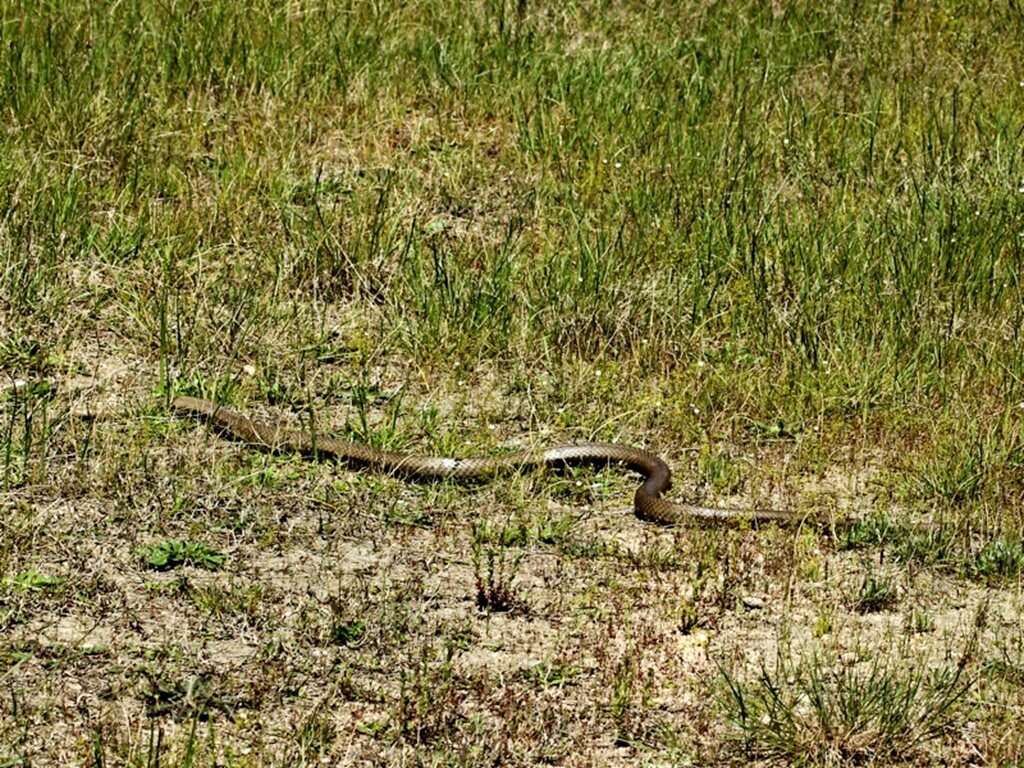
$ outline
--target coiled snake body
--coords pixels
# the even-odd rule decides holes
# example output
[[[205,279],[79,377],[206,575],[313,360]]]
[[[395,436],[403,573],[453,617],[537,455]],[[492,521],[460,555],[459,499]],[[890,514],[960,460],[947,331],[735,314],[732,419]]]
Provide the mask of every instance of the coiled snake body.
[[[179,395],[173,401],[174,410],[204,417],[241,441],[273,450],[291,450],[307,454],[330,456],[345,463],[369,468],[376,471],[425,480],[487,478],[506,471],[522,471],[531,467],[618,463],[645,476],[644,483],[634,492],[635,515],[644,520],[665,524],[685,522],[726,522],[736,520],[790,524],[802,522],[804,518],[791,512],[755,509],[733,510],[671,502],[660,496],[671,487],[671,470],[659,456],[635,447],[609,443],[586,443],[556,446],[545,450],[521,451],[494,458],[454,458],[419,456],[379,450],[364,444],[319,435],[250,418],[234,410],[200,398]]]

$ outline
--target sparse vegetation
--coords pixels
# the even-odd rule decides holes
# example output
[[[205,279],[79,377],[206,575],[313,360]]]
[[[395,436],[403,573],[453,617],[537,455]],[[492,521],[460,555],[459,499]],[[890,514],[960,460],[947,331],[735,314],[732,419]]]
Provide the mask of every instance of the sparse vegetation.
[[[795,765],[822,765],[902,762],[915,756],[930,741],[943,739],[953,727],[972,684],[957,665],[936,666],[911,658],[875,655],[863,663],[847,664],[838,659],[811,654],[796,660],[782,656],[774,668],[763,667],[753,680],[740,682],[726,673],[727,695],[724,705],[741,738],[744,750],[752,757],[775,758]]]
[[[724,3],[351,2],[6,0],[0,17],[0,765],[598,765],[787,763],[824,764],[1023,764],[1020,577],[1024,568],[1024,78],[1019,53],[1024,21],[1018,2],[740,0]],[[835,514],[835,537],[814,530],[660,529],[626,512],[636,479],[615,467],[528,474],[476,485],[418,484],[243,446],[167,409],[176,393],[210,397],[247,411],[394,450],[465,456],[576,439],[645,444],[673,463],[677,498],[729,506],[770,506]]]

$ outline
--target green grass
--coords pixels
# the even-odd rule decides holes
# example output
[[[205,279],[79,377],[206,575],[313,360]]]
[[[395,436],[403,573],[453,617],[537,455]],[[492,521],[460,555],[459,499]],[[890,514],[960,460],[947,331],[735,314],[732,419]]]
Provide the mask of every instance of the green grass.
[[[922,0],[540,4],[526,0],[348,2],[8,0],[0,5],[0,631],[0,660],[28,641],[69,649],[99,633],[116,646],[114,660],[53,652],[2,665],[0,763],[296,765],[345,754],[402,765],[421,751],[440,764],[582,759],[608,763],[615,738],[633,761],[727,762],[749,748],[775,758],[821,734],[813,722],[780,747],[759,731],[738,748],[691,667],[666,671],[706,636],[723,655],[800,616],[818,639],[845,643],[852,626],[913,635],[913,642],[952,642],[956,588],[1010,600],[1024,568],[1024,76],[1018,60],[1024,22],[1019,3]],[[651,446],[674,464],[678,499],[862,515],[834,538],[774,531],[664,531],[623,517],[634,482],[611,470],[511,477],[483,487],[419,486],[248,450],[168,411],[171,396],[187,392],[395,450],[471,455],[572,440],[617,440]],[[826,679],[797,659],[795,683],[765,678],[787,696],[818,695],[833,719],[855,716],[847,694],[896,689],[909,701],[900,733],[865,727],[901,746],[891,755],[853,736],[821,759],[938,759],[942,738],[994,764],[1021,761],[1021,743],[998,738],[1000,717],[1020,706],[1019,689],[974,673],[941,739],[912,739],[935,699],[904,659],[869,676]],[[210,677],[249,719],[196,725],[177,704],[148,729],[139,670],[155,666],[172,681]],[[550,702],[528,673],[572,669],[571,702]],[[85,701],[91,714],[58,729],[55,718]],[[73,675],[78,704],[61,700],[60,675]],[[738,676],[734,689],[756,698],[769,689]],[[193,565],[165,583],[151,571]]]
[[[725,674],[728,695],[724,705],[751,756],[780,759],[795,765],[857,764],[868,760],[883,764],[897,763],[916,753],[920,744],[943,737],[955,720],[956,710],[972,686],[957,666],[931,668],[912,659],[878,659],[851,668],[836,660],[810,656],[798,662],[783,658],[775,669],[763,668],[756,679],[742,684]]]

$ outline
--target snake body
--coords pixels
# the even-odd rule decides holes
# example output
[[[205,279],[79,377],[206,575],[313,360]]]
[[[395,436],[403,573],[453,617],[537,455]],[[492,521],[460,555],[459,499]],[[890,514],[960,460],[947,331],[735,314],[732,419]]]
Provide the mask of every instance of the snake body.
[[[635,514],[643,520],[670,525],[685,522],[726,522],[740,520],[789,524],[802,522],[804,518],[787,511],[753,509],[734,510],[671,502],[660,495],[671,488],[671,469],[659,456],[639,448],[615,443],[587,443],[560,445],[548,449],[519,451],[494,458],[457,458],[422,456],[379,450],[368,445],[321,435],[255,419],[209,400],[180,395],[171,402],[175,410],[205,418],[231,435],[247,443],[275,451],[288,450],[309,454],[329,456],[347,464],[421,480],[457,479],[464,480],[488,478],[503,472],[520,471],[539,466],[563,466],[573,464],[620,464],[643,475],[645,479],[634,495]]]

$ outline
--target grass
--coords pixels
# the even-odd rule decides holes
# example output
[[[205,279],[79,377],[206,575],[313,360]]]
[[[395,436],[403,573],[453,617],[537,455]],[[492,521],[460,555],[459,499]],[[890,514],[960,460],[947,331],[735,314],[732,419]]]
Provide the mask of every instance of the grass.
[[[1024,78],[1018,55],[1024,20],[1017,3],[908,2],[460,3],[83,2],[0,3],[0,657],[0,764],[281,765],[352,762],[457,764],[818,762],[939,764],[949,752],[998,765],[1024,761],[1024,747],[1008,725],[1021,713],[1019,636],[1024,510],[1024,315]],[[198,395],[391,449],[467,456],[574,440],[617,440],[650,446],[673,463],[677,498],[739,506],[757,504],[860,518],[834,537],[774,530],[665,530],[625,515],[635,480],[616,470],[533,474],[480,485],[416,484],[250,450],[168,410],[174,394]],[[964,658],[963,669],[940,662],[925,673],[916,659]],[[978,604],[1003,617],[975,630]]]
[[[957,666],[929,668],[910,659],[877,659],[860,666],[847,667],[837,661],[811,655],[794,664],[792,660],[782,660],[776,669],[763,668],[755,680],[740,684],[726,674],[729,696],[724,706],[741,734],[746,752],[754,757],[778,758],[796,765],[897,763],[916,753],[920,743],[941,739],[955,724],[957,708],[972,687]]]

